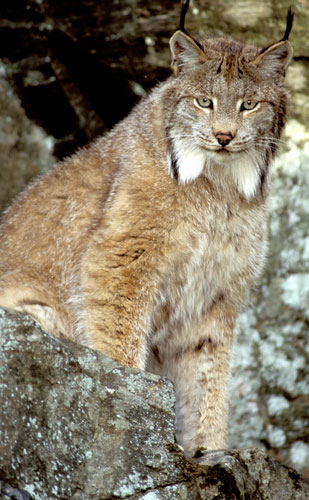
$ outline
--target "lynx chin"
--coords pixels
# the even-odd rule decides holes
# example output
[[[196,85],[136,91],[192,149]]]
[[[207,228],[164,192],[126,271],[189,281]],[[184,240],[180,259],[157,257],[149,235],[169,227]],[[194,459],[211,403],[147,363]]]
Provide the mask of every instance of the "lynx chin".
[[[172,75],[157,87],[134,108],[130,114],[111,131],[54,168],[27,188],[4,214],[0,227],[0,305],[29,314],[39,322],[45,330],[57,336],[62,335],[102,352],[126,366],[141,368],[170,378],[175,386],[177,439],[187,456],[202,462],[204,451],[226,447],[227,410],[227,384],[234,326],[237,315],[262,270],[267,250],[267,221],[266,200],[268,195],[270,164],[276,152],[286,117],[287,93],[284,87],[284,76],[293,53],[288,37],[292,27],[293,15],[289,10],[286,31],[282,39],[262,49],[222,38],[192,38],[183,27],[189,1],[185,1],[182,8],[180,26],[171,38]]]

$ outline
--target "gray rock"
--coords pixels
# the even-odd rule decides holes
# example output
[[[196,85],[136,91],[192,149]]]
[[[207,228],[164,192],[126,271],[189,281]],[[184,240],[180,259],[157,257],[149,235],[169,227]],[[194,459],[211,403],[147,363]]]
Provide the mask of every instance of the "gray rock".
[[[0,481],[0,495],[1,500],[32,500],[32,498],[29,493],[25,491],[18,488],[14,488],[8,484],[1,480]]]
[[[80,490],[88,498],[108,497],[113,495],[124,498],[135,493],[136,483],[142,489],[154,488],[163,482],[176,483],[179,472],[174,466],[174,456],[168,450],[174,447],[174,400],[172,384],[153,375],[134,370],[128,370],[97,352],[56,339],[44,333],[30,320],[23,321],[14,314],[8,313],[2,315],[1,351],[2,355],[0,370],[2,407],[1,412],[2,456],[0,460],[6,479],[16,478],[31,495],[41,492],[41,499],[62,498],[80,498]]]
[[[6,65],[0,62],[0,162],[1,166],[0,173],[0,212],[3,210],[11,199],[24,188],[27,183],[35,176],[47,171],[49,167],[56,161],[52,155],[53,143],[53,138],[45,134],[43,130],[28,119],[18,97],[14,93],[13,89],[7,79],[6,72]]]
[[[264,452],[258,449],[210,452],[201,457],[199,465],[185,460],[174,439],[174,397],[172,384],[163,378],[135,369],[128,369],[97,352],[62,339],[57,339],[43,332],[34,321],[17,313],[0,309],[0,433],[1,437],[0,468],[0,499],[37,500],[108,500],[114,498],[126,498],[144,500],[157,500],[240,499],[255,498],[263,500],[303,500],[309,497],[309,483],[295,471],[279,464],[266,456]]]

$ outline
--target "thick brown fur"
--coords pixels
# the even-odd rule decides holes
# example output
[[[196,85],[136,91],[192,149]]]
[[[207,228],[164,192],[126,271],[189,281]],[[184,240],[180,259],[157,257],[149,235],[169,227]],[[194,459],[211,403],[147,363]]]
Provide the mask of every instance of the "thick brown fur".
[[[0,228],[0,305],[31,314],[48,332],[68,337],[102,352],[127,366],[143,368],[168,377],[174,382],[177,400],[177,416],[178,440],[190,457],[199,449],[225,448],[226,444],[227,399],[226,392],[234,325],[240,308],[262,270],[267,248],[267,221],[266,200],[268,191],[270,162],[276,152],[285,118],[287,96],[283,84],[284,73],[292,55],[289,41],[283,40],[269,47],[265,51],[225,39],[202,39],[197,43],[187,34],[177,30],[171,40],[174,75],[160,85],[109,133],[51,170],[47,175],[35,181],[14,203],[4,216]]]

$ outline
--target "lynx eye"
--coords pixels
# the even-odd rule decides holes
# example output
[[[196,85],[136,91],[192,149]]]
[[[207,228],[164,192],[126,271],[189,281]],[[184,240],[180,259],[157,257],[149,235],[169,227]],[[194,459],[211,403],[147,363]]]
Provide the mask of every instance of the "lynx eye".
[[[204,108],[208,108],[212,109],[213,108],[213,104],[212,100],[211,100],[207,98],[196,98],[195,101],[199,107]]]
[[[255,101],[247,100],[249,101],[244,101],[241,105],[241,106],[240,110],[243,111],[248,110],[252,110],[256,107],[258,103]]]

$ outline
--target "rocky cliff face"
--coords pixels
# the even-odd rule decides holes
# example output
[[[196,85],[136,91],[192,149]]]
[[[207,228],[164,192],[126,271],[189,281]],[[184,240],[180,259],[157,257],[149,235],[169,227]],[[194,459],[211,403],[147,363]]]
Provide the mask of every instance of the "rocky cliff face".
[[[167,0],[146,4],[141,0],[83,1],[54,3],[48,0],[21,2],[1,0],[0,7],[0,211],[33,176],[48,169],[56,158],[61,158],[105,130],[127,113],[132,105],[155,83],[169,74],[169,57],[168,40],[178,23],[180,2]],[[234,0],[229,7],[223,0],[197,1],[192,2],[187,18],[187,29],[193,33],[205,32],[211,35],[229,35],[239,40],[253,42],[263,46],[283,36],[286,10],[291,5],[295,12],[295,20],[291,41],[295,49],[295,57],[286,77],[293,99],[287,131],[282,143],[281,154],[273,167],[273,183],[271,200],[270,249],[268,262],[261,285],[252,297],[252,302],[240,317],[231,378],[230,445],[234,447],[258,446],[270,456],[308,475],[309,451],[308,438],[309,418],[307,409],[309,394],[308,356],[309,242],[308,237],[309,215],[308,197],[309,157],[309,107],[308,103],[309,75],[308,6],[299,0],[262,1]]]
[[[0,498],[26,500],[111,500],[115,498],[142,500],[210,500],[218,498],[225,500],[254,498],[264,500],[303,500],[309,497],[309,483],[295,471],[279,464],[257,449],[210,452],[205,465],[197,465],[185,460],[174,439],[174,397],[172,385],[168,380],[134,369],[127,369],[99,353],[64,340],[55,339],[43,332],[32,320],[19,314],[0,309],[0,433],[1,437],[0,468]]]

